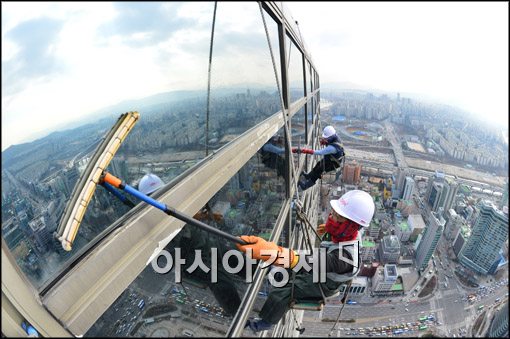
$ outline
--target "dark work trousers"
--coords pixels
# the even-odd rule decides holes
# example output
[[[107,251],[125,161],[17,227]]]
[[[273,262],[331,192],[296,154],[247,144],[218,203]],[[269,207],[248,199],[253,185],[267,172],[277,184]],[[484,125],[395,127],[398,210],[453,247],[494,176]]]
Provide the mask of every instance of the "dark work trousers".
[[[259,314],[261,318],[271,324],[275,324],[282,318],[289,308],[289,304],[291,300],[292,290],[292,270],[288,269],[289,275],[289,282],[284,286],[279,288],[277,287],[273,287]],[[322,300],[322,295],[320,291],[318,282],[314,283],[313,280],[313,272],[299,271],[301,272],[295,274],[293,297],[297,303],[304,301],[310,301],[314,300],[318,302]],[[330,296],[337,292],[342,283],[337,282],[327,279],[326,282],[321,284],[323,292],[326,297]]]
[[[241,302],[241,299],[232,278],[232,274],[225,271],[222,264],[222,260],[224,253],[234,248],[229,243],[217,236],[212,235],[201,229],[193,225],[188,224],[184,227],[188,228],[190,235],[184,235],[184,229],[178,234],[173,243],[181,248],[181,258],[187,259],[185,264],[181,269],[182,277],[184,280],[189,279],[203,285],[207,286],[212,292],[216,300],[228,315],[234,316]],[[201,250],[201,257],[205,265],[211,269],[211,248],[217,248],[217,283],[212,283],[211,274],[211,270],[206,274],[202,269],[196,268],[191,274],[186,270],[194,263],[195,254],[195,250]],[[229,260],[232,268],[236,266],[236,260]],[[244,270],[238,273],[240,277],[244,274]],[[171,251],[172,254],[175,258],[175,252]]]
[[[265,166],[269,168],[276,169],[277,173],[278,176],[282,177],[284,176],[285,166],[285,158],[277,154],[266,151],[261,151],[261,155],[262,161]]]
[[[307,179],[313,184],[323,175],[321,174],[328,172],[336,170],[338,168],[338,164],[335,163],[329,160],[327,160],[323,158],[323,159],[318,162],[314,167],[305,177]]]

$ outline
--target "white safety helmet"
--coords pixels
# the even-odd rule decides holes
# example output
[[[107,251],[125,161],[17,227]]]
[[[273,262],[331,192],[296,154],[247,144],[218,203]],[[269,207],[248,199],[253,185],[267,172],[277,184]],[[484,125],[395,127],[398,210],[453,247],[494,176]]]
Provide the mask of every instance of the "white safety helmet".
[[[333,209],[340,215],[364,227],[368,227],[373,217],[375,209],[375,205],[372,197],[367,192],[359,190],[351,190],[337,200],[331,200],[330,203]]]
[[[164,183],[157,175],[150,173],[141,178],[138,188],[139,186],[139,191],[147,195],[151,194],[152,193],[164,185]]]
[[[335,134],[336,134],[336,132],[333,126],[326,126],[323,130],[322,137],[324,138],[328,138]]]

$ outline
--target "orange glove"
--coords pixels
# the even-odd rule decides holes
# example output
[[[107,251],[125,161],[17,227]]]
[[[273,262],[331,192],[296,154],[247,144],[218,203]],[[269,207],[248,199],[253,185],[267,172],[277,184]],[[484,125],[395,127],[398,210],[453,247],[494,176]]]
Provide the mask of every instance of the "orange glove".
[[[247,245],[235,244],[240,251],[245,252],[249,249],[252,249],[252,258],[265,261],[272,260],[270,264],[274,264],[286,268],[293,268],[298,262],[299,256],[294,253],[295,252],[277,245],[273,242],[269,242],[257,236],[240,236],[241,239],[248,243]]]
[[[317,226],[317,234],[320,236],[324,235],[325,232],[326,234],[325,225],[326,224],[321,224]]]

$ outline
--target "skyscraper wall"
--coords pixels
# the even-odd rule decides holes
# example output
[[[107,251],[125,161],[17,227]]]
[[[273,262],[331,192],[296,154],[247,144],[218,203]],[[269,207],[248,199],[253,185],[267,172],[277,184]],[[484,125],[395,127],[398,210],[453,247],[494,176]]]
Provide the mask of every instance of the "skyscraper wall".
[[[414,179],[410,177],[406,177],[405,180],[405,184],[402,197],[403,200],[410,200],[412,197],[414,191],[414,187],[415,183]]]
[[[419,214],[410,214],[408,218],[408,224],[412,232],[409,239],[411,241],[416,241],[418,237],[418,235],[422,233],[426,227],[425,223],[422,216]]]
[[[466,224],[458,229],[452,243],[453,247],[454,254],[458,257],[462,248],[466,242],[469,238],[471,231],[470,229]]]
[[[488,274],[495,261],[499,258],[499,253],[508,237],[508,215],[499,210],[493,203],[487,200],[483,200],[479,207],[479,213],[473,225],[470,238],[462,248],[459,258],[461,264],[481,274]]]
[[[396,235],[386,235],[382,240],[380,244],[379,251],[379,258],[382,263],[389,264],[394,264],[398,263],[398,260],[400,256],[400,241]]]
[[[509,318],[508,313],[509,315],[508,299],[503,306],[496,313],[493,318],[492,322],[486,335],[488,337],[496,337],[494,338],[508,337],[509,331]]]
[[[436,249],[439,239],[444,228],[445,222],[443,218],[439,216],[435,213],[431,213],[429,220],[429,223],[426,227],[421,240],[416,251],[416,265],[417,269],[421,271],[425,270],[428,265],[429,261]]]
[[[342,175],[343,181],[346,184],[354,185],[359,184],[360,180],[361,169],[361,165],[354,161],[354,162],[345,163],[344,168]]]
[[[448,190],[446,194],[445,199],[443,206],[442,205],[444,211],[449,211],[452,206],[454,206],[455,199],[458,192],[459,186],[459,185],[455,180],[450,178],[446,178],[446,182],[448,186]]]

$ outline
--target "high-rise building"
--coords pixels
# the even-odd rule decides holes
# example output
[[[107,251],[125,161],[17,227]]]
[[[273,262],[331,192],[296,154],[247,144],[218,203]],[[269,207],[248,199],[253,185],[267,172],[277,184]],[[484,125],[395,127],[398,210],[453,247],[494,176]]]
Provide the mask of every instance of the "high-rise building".
[[[387,264],[397,264],[400,256],[400,241],[396,235],[388,235],[383,237],[382,241],[380,242],[379,251],[379,258],[382,263]]]
[[[369,236],[378,240],[381,227],[381,223],[379,219],[373,219],[371,223],[370,224],[368,232],[369,232]]]
[[[436,247],[444,228],[445,221],[442,217],[437,215],[436,213],[432,212],[430,216],[428,225],[426,227],[421,240],[417,248],[416,253],[416,266],[419,271],[424,271],[428,265],[430,259],[435,251]]]
[[[408,222],[408,220],[402,220],[396,223],[396,234],[400,242],[405,242],[409,241],[410,237],[413,232]]]
[[[412,214],[408,217],[407,221],[411,231],[412,232],[409,238],[409,241],[415,242],[417,239],[419,234],[421,234],[424,230],[426,226],[422,216],[420,215],[422,214]]]
[[[499,207],[500,205],[500,209],[503,209],[504,206],[507,206],[508,208],[509,186],[508,180],[505,185],[501,201]]]
[[[444,211],[449,211],[452,206],[454,206],[456,196],[458,192],[459,188],[459,184],[453,179],[449,177],[445,177],[445,182],[447,186],[447,191],[445,195],[444,194],[445,199],[441,207],[442,207]]]
[[[2,224],[2,235],[6,242],[9,248],[15,248],[24,237],[24,234],[20,226],[16,217],[12,217]]]
[[[407,176],[409,176],[409,171],[407,168],[403,168],[399,167],[397,171],[396,175],[394,179],[395,183],[394,191],[395,191],[394,197],[398,199],[399,198],[401,198],[405,188],[405,181]]]
[[[345,184],[355,185],[359,184],[360,180],[361,170],[361,164],[356,163],[358,162],[352,161],[354,162],[345,163],[344,168],[342,174],[342,179]]]
[[[364,237],[363,240],[362,245],[360,249],[361,253],[361,257],[363,262],[371,262],[374,260],[376,252],[377,247],[375,242],[371,239],[368,237]]]
[[[444,213],[444,218],[446,222],[445,227],[445,231],[444,231],[446,239],[448,240],[452,240],[457,233],[458,230],[461,225],[464,221],[462,217],[457,214],[454,209],[451,209]]]
[[[51,235],[46,226],[46,222],[44,217],[40,216],[29,222],[29,225],[32,231],[33,236],[36,244],[36,248],[39,253],[44,253],[47,251],[51,241]]]
[[[439,212],[441,208],[444,211],[448,211],[454,203],[456,195],[458,191],[458,183],[454,180],[448,177],[445,177],[444,173],[437,171],[436,172],[429,181],[429,185],[426,192],[425,199],[427,204],[433,212]]]
[[[402,198],[404,200],[410,200],[412,197],[414,191],[415,183],[414,179],[408,176],[405,179],[405,183]]]
[[[457,230],[456,234],[452,243],[452,247],[455,255],[458,257],[462,248],[471,235],[471,229],[467,225],[463,225]]]
[[[372,293],[375,295],[398,295],[403,293],[401,277],[398,276],[397,266],[393,264],[388,264],[383,267],[382,266],[378,267],[376,272],[372,279]]]
[[[479,209],[479,213],[473,225],[470,238],[463,247],[460,253],[459,258],[461,264],[481,274],[488,274],[495,261],[499,258],[499,253],[508,237],[508,214],[501,211],[491,202],[487,200],[482,200]]]
[[[500,309],[496,311],[489,328],[487,334],[486,332],[486,337],[494,337],[499,338],[508,337],[509,333],[509,322],[508,311],[509,313],[508,301],[507,300],[503,306]]]
[[[443,182],[432,181],[430,184],[430,190],[428,195],[426,199],[426,201],[428,205],[432,211],[437,212],[439,208],[440,207],[441,207],[440,203],[445,186]]]

